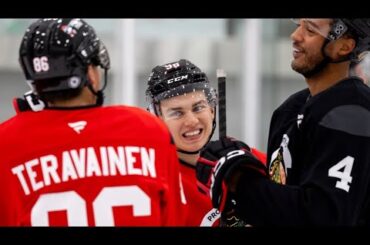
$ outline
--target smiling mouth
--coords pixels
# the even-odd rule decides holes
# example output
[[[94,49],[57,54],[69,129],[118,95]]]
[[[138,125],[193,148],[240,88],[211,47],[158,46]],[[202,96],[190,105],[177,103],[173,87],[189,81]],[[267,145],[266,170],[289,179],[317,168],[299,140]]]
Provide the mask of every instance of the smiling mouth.
[[[293,47],[293,52],[292,53],[294,58],[296,58],[303,54],[303,50],[299,48],[295,47]]]
[[[183,134],[183,137],[188,138],[188,137],[192,137],[200,135],[202,133],[203,129],[198,129],[196,130],[187,132]]]

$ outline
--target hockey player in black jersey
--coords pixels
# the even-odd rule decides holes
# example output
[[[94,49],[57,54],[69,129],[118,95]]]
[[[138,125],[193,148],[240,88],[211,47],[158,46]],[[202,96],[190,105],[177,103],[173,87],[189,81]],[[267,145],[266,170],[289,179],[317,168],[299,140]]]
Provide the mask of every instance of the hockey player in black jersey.
[[[252,156],[236,148],[220,159],[213,172],[212,197],[214,207],[226,212],[230,207],[234,208],[239,216],[252,225],[370,225],[370,90],[359,78],[349,76],[349,68],[350,62],[361,58],[365,51],[370,50],[370,19],[296,19],[297,28],[291,35],[293,51],[292,69],[303,75],[309,87],[294,94],[275,110],[271,120],[268,144],[268,170]]]

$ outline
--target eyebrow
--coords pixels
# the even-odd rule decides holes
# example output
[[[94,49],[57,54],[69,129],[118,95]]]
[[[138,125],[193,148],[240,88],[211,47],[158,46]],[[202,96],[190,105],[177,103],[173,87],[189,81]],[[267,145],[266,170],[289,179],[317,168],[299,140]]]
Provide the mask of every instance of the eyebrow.
[[[314,22],[310,20],[306,19],[307,22],[309,22],[309,24],[313,25],[315,28],[319,29],[320,27]]]
[[[203,99],[199,101],[193,104],[192,104],[191,108],[192,106],[192,108],[197,106],[201,104],[207,103],[205,99]],[[165,111],[176,110],[180,110],[184,108],[182,107],[171,107],[173,108],[169,108]]]

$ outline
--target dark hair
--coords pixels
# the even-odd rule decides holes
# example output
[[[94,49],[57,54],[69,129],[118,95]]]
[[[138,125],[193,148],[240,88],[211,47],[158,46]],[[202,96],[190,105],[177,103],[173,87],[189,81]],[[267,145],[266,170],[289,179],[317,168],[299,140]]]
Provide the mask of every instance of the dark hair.
[[[53,103],[57,101],[60,101],[69,100],[79,96],[82,92],[83,87],[78,87],[74,89],[57,90],[53,90],[48,92],[44,92],[42,91],[46,91],[50,88],[60,87],[63,80],[56,78],[56,79],[52,79],[40,80],[34,82],[36,92],[39,94],[40,99]]]

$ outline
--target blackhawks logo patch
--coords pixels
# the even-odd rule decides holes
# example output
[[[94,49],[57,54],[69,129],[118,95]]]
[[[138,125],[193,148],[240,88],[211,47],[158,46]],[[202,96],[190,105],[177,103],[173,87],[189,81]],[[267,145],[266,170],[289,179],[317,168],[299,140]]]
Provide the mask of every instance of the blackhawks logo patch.
[[[269,172],[270,178],[273,181],[280,184],[286,184],[286,176],[283,163],[283,157],[279,149],[278,148],[276,157],[273,160],[270,166]]]

